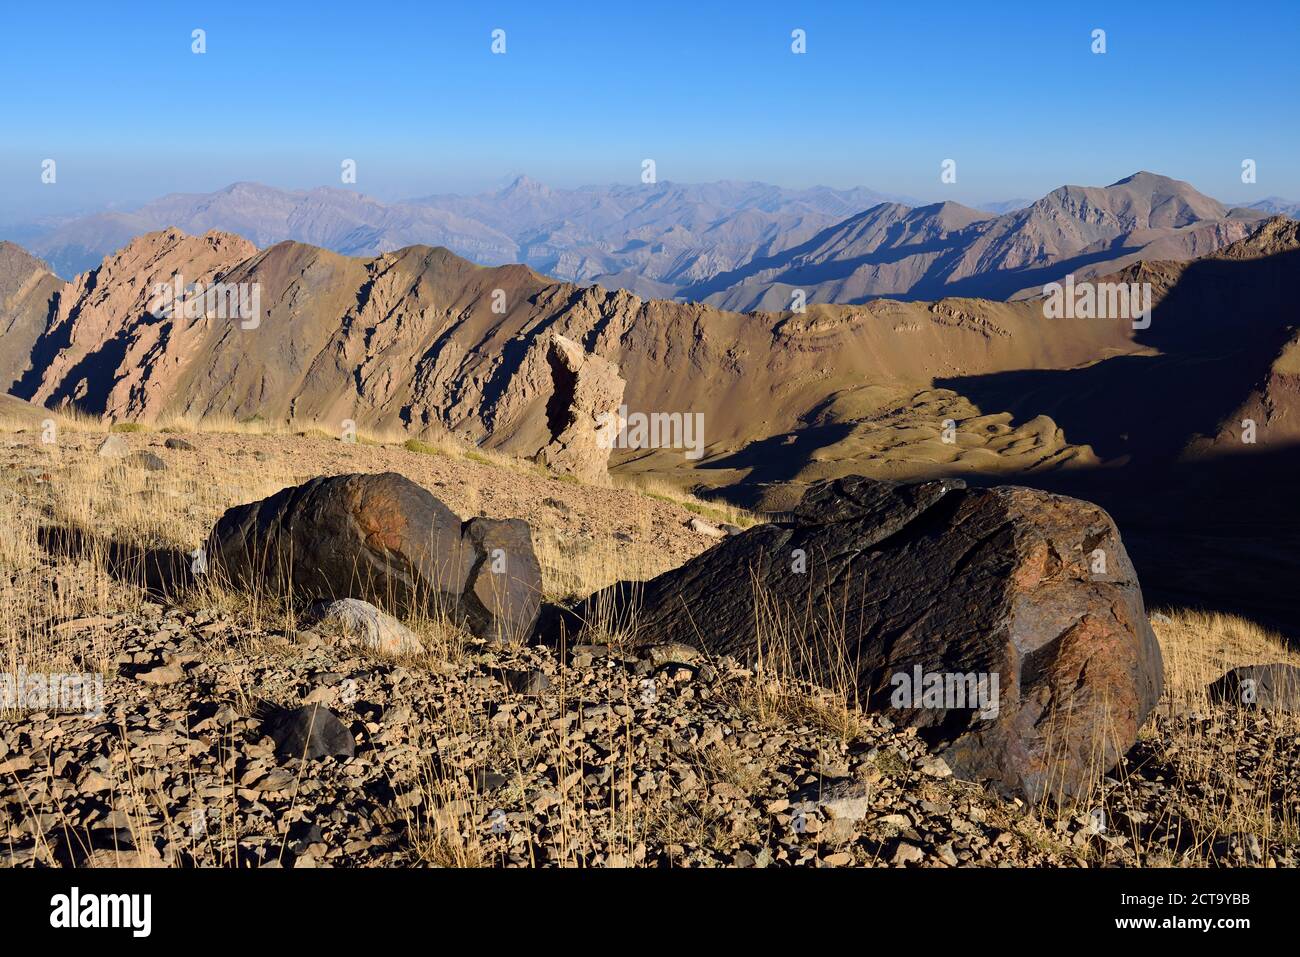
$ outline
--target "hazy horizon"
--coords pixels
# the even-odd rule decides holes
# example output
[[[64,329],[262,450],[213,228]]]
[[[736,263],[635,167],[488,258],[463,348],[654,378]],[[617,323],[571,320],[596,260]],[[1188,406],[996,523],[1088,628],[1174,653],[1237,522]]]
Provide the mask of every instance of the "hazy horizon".
[[[126,201],[87,205],[63,210],[52,209],[0,219],[0,227],[29,226],[47,219],[58,221],[114,212],[130,212],[171,196],[203,196],[217,194],[241,184],[255,185],[292,193],[308,193],[320,189],[350,192],[391,206],[435,196],[469,196],[489,194],[506,188],[522,177],[555,190],[596,191],[621,186],[636,186],[636,183],[580,183],[573,186],[562,186],[541,180],[525,171],[493,179],[483,189],[471,192],[437,189],[411,196],[385,197],[353,186],[325,183],[310,185],[277,184],[245,179],[232,180],[212,189],[180,189]],[[992,196],[969,202],[941,195],[908,197],[888,188],[869,184],[835,185],[823,183],[796,186],[759,180],[721,179],[701,181],[659,180],[657,186],[697,187],[725,183],[754,183],[792,191],[823,188],[846,192],[859,189],[885,194],[892,198],[871,203],[865,209],[880,202],[893,201],[918,207],[950,201],[975,209],[993,205],[1018,202],[1025,206],[1062,187],[1104,187],[1112,185],[1140,172],[1147,172],[1186,182],[1183,178],[1157,170],[1135,170],[1108,182],[1082,183],[1061,183],[1039,195]],[[1191,186],[1198,191],[1231,207],[1267,199],[1281,199],[1295,202],[1294,197],[1271,194],[1239,199],[1215,195],[1201,189],[1193,182]]]

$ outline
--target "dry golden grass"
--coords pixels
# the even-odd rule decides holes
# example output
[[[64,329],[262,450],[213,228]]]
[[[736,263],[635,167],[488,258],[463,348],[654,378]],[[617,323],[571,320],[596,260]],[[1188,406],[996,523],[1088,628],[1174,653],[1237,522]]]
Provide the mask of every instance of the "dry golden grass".
[[[294,471],[291,457],[265,461],[224,461],[219,478],[205,468],[148,472],[124,467],[120,461],[99,459],[84,452],[72,457],[55,444],[48,448],[50,466],[67,466],[48,486],[47,522],[93,531],[96,537],[142,548],[192,548],[203,539],[221,513],[229,507],[262,498],[304,479]],[[556,598],[584,595],[622,578],[641,579],[662,571],[662,558],[651,549],[637,549],[632,542],[614,547],[608,539],[574,541],[560,524],[556,529],[536,528],[535,546],[544,574],[545,597]],[[535,464],[493,452],[470,449],[451,437],[411,440],[403,433],[374,433],[357,431],[357,444],[388,445],[421,454],[436,454],[540,477],[549,475]],[[145,427],[151,431],[253,435],[301,435],[337,438],[318,425],[296,422],[281,428],[268,423],[211,418],[203,420],[175,419]],[[0,530],[0,556],[15,559],[34,542],[33,528],[21,525]],[[479,502],[472,482],[459,491],[465,514],[476,514]],[[88,430],[80,417],[62,415],[61,428],[79,432]],[[643,531],[650,521],[649,511],[632,506]],[[699,504],[687,496],[670,499],[688,508]],[[748,521],[736,510],[727,516]],[[647,492],[662,501],[665,495]]]
[[[618,581],[628,580],[639,581],[648,579],[663,570],[659,558],[651,548],[632,547],[606,539],[578,539],[562,534],[562,529],[534,528],[534,547],[543,575],[543,599],[553,601],[566,601],[587,596]],[[641,522],[643,526],[649,519],[642,513]]]
[[[32,405],[0,395],[4,405],[0,405],[0,432],[13,432],[25,429],[44,428],[52,424],[57,429],[69,429],[73,431],[104,433],[110,428],[108,422],[71,406],[55,411]]]
[[[1230,669],[1248,665],[1278,662],[1300,666],[1300,655],[1277,633],[1242,617],[1218,612],[1189,609],[1163,609],[1153,613],[1153,625],[1164,657],[1167,699],[1173,711],[1203,709],[1207,704],[1206,687]]]
[[[116,427],[128,425],[165,433],[214,433],[264,436],[310,434],[342,441],[355,441],[365,444],[403,444],[411,435],[398,428],[378,429],[346,427],[337,422],[322,422],[314,420],[291,420],[287,422],[272,422],[255,415],[241,419],[226,415],[217,414],[205,416],[165,416],[152,423],[115,423]],[[430,442],[453,444],[453,440],[445,436],[425,439]]]
[[[766,593],[755,578],[751,585],[755,597],[757,658],[755,680],[732,687],[735,705],[767,727],[812,726],[829,732],[849,742],[859,737],[864,719],[857,696],[857,663],[850,658],[842,620],[826,621],[815,614],[813,608],[790,609]],[[820,685],[812,684],[813,675],[820,676]]]
[[[148,599],[146,557],[152,551],[185,554],[202,544],[219,515],[232,506],[260,499],[305,479],[295,471],[294,456],[224,456],[218,468],[200,458],[180,460],[193,466],[147,471],[93,455],[94,445],[108,426],[72,412],[55,415],[60,440],[47,444],[32,435],[33,422],[16,423],[40,452],[33,460],[47,471],[43,481],[29,480],[15,471],[0,473],[0,502],[8,516],[0,532],[0,668],[55,672],[71,671],[76,657],[88,658],[106,673],[112,654],[98,619],[134,612]],[[544,598],[553,599],[585,595],[617,580],[646,578],[663,570],[663,557],[656,548],[600,537],[580,540],[567,535],[562,516],[555,527],[535,527],[535,546],[543,573]],[[162,597],[186,609],[215,608],[237,616],[252,629],[291,630],[296,626],[293,604],[255,592],[229,591],[209,579],[186,591]],[[437,616],[416,616],[407,621],[434,658],[455,661],[462,655],[467,635]],[[199,423],[178,419],[147,427],[172,432],[200,425],[203,432],[245,435],[284,435],[265,423],[215,419]],[[534,472],[536,465],[468,452],[453,439],[443,438],[433,448],[453,459],[507,463],[516,471]],[[52,562],[45,536],[52,527],[81,533],[78,542]],[[468,480],[456,491],[466,514],[477,514],[479,502],[476,484]],[[359,445],[392,441],[397,449],[405,444],[404,437],[362,433],[356,435]],[[651,512],[634,498],[630,506],[643,533],[649,528]],[[290,434],[327,435],[305,423],[293,423]],[[75,450],[62,439],[79,432],[90,442]],[[70,632],[62,628],[81,619],[89,622]]]
[[[732,524],[742,528],[747,528],[762,521],[761,516],[725,502],[705,500],[685,492],[669,482],[643,473],[636,473],[626,476],[614,474],[613,479],[618,487],[630,489],[650,497],[677,504],[711,522]]]

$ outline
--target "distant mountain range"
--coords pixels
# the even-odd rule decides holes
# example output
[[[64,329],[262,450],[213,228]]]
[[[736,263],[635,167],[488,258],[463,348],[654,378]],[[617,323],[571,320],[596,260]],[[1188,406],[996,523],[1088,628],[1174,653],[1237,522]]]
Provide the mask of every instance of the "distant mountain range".
[[[802,290],[809,302],[859,303],[876,297],[911,299],[957,295],[1002,299],[1038,294],[1044,284],[1071,272],[1083,277],[1114,271],[1137,259],[1182,261],[1202,256],[1243,238],[1268,214],[1259,210],[1227,207],[1183,182],[1141,171],[1107,187],[1064,186],[1023,208],[997,215],[949,202],[914,208],[897,204],[880,204],[821,232],[809,241],[768,259],[756,258],[738,269],[681,291],[685,296],[733,310],[788,309],[795,291]]]
[[[214,229],[243,236],[261,248],[285,240],[308,243],[348,255],[370,256],[416,244],[442,246],[481,265],[523,263],[546,274],[582,283],[622,272],[662,284],[664,293],[759,257],[775,255],[865,208],[895,198],[861,188],[838,190],[822,187],[794,191],[758,183],[723,182],[693,185],[666,183],[556,190],[521,175],[504,189],[475,196],[435,196],[389,204],[352,191],[334,188],[288,191],[253,183],[237,183],[211,194],[171,194],[132,211],[109,211],[48,226],[17,229],[13,236],[67,279],[92,267],[142,233],[173,227],[195,235]]]
[[[1232,209],[1178,181],[1144,171],[1106,187],[1063,186],[1034,202],[1016,199],[971,208],[949,202],[921,206],[867,189],[786,189],[759,183],[660,184],[554,189],[521,175],[502,190],[471,196],[439,195],[390,204],[344,189],[287,190],[241,182],[211,194],[173,194],[140,207],[13,229],[10,234],[65,279],[86,271],[142,233],[173,227],[198,236],[212,229],[241,236],[261,248],[286,240],[307,243],[351,256],[372,256],[414,245],[442,246],[480,265],[522,263],[540,273],[573,282],[626,289],[646,298],[697,300],[733,310],[788,309],[798,289],[809,302],[857,303],[880,297],[915,299],[959,295],[1006,298],[1027,294],[1069,271],[1090,275],[1119,268],[1137,258],[1183,260],[1204,255],[1244,237],[1258,220],[1273,214],[1296,216],[1298,205],[1275,197]]]
[[[1247,208],[1255,209],[1270,215],[1283,215],[1293,219],[1300,218],[1300,202],[1284,199],[1280,197],[1273,196],[1253,203],[1247,204]]]

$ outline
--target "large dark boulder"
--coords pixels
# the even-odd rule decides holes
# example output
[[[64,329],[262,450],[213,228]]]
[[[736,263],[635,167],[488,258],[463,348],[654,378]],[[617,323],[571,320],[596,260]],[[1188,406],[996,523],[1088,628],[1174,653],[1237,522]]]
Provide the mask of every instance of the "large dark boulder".
[[[590,597],[571,613],[548,617],[546,639],[597,618],[623,630],[634,643],[682,642],[715,653],[792,669],[827,686],[842,686],[864,706],[919,729],[958,775],[1034,798],[1075,794],[1113,766],[1132,743],[1163,689],[1162,657],[1146,616],[1136,575],[1113,523],[1103,510],[1087,502],[1018,487],[969,489],[958,479],[903,485],[852,477],[814,485],[788,517],[729,538],[677,569],[645,583],[620,583]]]
[[[360,598],[399,614],[444,614],[482,638],[509,640],[528,635],[537,617],[542,579],[526,521],[473,518],[464,523],[426,490],[397,473],[324,476],[283,490],[267,499],[229,509],[216,524],[207,545],[211,571],[236,585],[309,601]]]

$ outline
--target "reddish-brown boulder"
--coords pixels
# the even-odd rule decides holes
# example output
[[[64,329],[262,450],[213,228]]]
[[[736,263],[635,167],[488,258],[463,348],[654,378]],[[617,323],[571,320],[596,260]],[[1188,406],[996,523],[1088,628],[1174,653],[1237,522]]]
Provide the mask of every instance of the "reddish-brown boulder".
[[[646,583],[621,583],[591,597],[560,622],[547,624],[551,634],[608,609],[635,641],[683,643],[750,661],[787,662],[823,685],[846,685],[862,704],[918,729],[958,775],[1034,798],[1077,793],[1111,767],[1132,744],[1163,688],[1162,657],[1147,619],[1137,578],[1113,522],[1101,508],[1086,502],[1019,487],[969,489],[954,479],[904,486],[851,477],[814,486],[788,520],[762,525],[725,540],[681,567]]]
[[[399,474],[325,476],[282,491],[266,499],[229,509],[217,523],[207,544],[211,571],[235,584],[310,601],[358,598],[399,613],[444,614],[484,638],[511,639],[527,635],[537,617],[541,588],[540,571],[526,521],[476,518],[463,522],[432,494]]]

